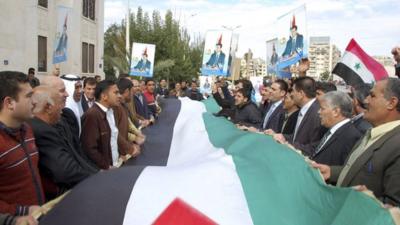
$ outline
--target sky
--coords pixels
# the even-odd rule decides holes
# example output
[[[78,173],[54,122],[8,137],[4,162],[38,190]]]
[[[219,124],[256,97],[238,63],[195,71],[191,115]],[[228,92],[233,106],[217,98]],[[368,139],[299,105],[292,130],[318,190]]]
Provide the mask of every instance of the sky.
[[[346,47],[351,38],[354,38],[369,55],[382,55],[391,56],[390,52],[393,47],[400,44],[400,21],[399,17],[400,5],[400,0],[382,0],[376,1],[368,0],[270,0],[151,0],[130,0],[130,8],[135,11],[140,6],[151,15],[153,10],[158,10],[163,16],[169,8],[174,14],[176,19],[180,21],[181,25],[186,27],[192,36],[204,36],[207,30],[214,29],[223,29],[223,26],[233,28],[238,27],[234,32],[239,34],[239,46],[237,56],[241,56],[251,48],[254,57],[266,58],[266,41],[274,36],[273,24],[278,17],[296,8],[305,4],[307,13],[307,20],[308,36],[330,36],[333,44],[337,45],[342,52]],[[105,31],[111,23],[120,23],[127,11],[128,0],[105,0]]]

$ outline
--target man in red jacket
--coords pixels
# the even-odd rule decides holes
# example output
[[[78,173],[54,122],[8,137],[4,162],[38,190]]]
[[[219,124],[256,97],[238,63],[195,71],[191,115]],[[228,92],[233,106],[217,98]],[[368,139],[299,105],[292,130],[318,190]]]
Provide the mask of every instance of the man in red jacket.
[[[38,169],[38,154],[33,134],[30,126],[25,122],[32,117],[32,112],[34,105],[31,100],[32,90],[27,75],[19,72],[4,71],[0,73],[0,170],[0,212],[15,215],[27,215],[38,209],[38,205],[44,204],[44,198],[41,181]]]

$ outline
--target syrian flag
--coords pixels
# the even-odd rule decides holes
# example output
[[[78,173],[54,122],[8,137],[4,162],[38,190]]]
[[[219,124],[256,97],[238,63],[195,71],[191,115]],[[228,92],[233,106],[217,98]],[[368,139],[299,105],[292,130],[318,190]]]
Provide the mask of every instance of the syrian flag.
[[[142,155],[122,168],[103,172],[89,178],[78,185],[40,221],[41,225],[142,225],[154,224],[158,225],[173,224],[198,225],[219,224],[236,225],[259,224],[285,224],[308,225],[313,224],[336,225],[348,224],[357,225],[395,225],[394,221],[389,211],[385,209],[373,198],[349,188],[339,188],[326,185],[317,170],[310,167],[303,156],[277,143],[269,136],[240,131],[230,122],[223,118],[212,116],[219,108],[213,99],[208,99],[202,103],[185,98],[179,100],[167,98],[163,104],[163,111],[155,125],[146,129],[147,138]]]
[[[384,67],[378,62],[367,54],[363,50],[353,38],[348,45],[340,62],[339,61],[333,70],[332,73],[337,75],[344,79],[345,82],[349,85],[354,85],[362,83],[374,83],[377,81],[387,78],[388,74]]]

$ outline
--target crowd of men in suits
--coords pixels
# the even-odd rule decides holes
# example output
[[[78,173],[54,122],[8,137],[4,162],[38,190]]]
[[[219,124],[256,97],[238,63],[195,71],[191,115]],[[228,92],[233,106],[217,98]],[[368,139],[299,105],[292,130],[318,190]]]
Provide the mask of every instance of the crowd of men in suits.
[[[250,132],[255,132],[271,136],[274,140],[291,148],[300,150],[302,154],[310,159],[313,167],[318,169],[329,184],[345,187],[356,186],[358,190],[370,190],[384,203],[389,207],[398,206],[400,202],[400,152],[398,147],[400,135],[400,81],[397,77],[379,81],[374,86],[367,84],[360,84],[345,90],[338,90],[334,83],[316,82],[312,77],[302,77],[287,81],[279,79],[269,83],[265,83],[261,90],[262,102],[255,102],[252,97],[254,91],[250,81],[244,80],[238,81],[234,90],[230,92],[225,81],[217,81],[212,94],[222,110],[215,116],[224,116],[231,120],[240,129]]]
[[[170,98],[187,97],[199,101],[212,96],[222,109],[214,116],[223,116],[235,123],[239,129],[268,135],[278,142],[299,150],[312,160],[312,166],[319,169],[328,183],[343,187],[361,185],[360,189],[368,188],[388,206],[398,206],[400,201],[400,152],[397,147],[400,134],[400,79],[391,78],[377,82],[374,86],[363,84],[352,87],[349,92],[339,91],[333,83],[317,82],[309,77],[302,77],[289,81],[280,79],[265,83],[260,90],[262,97],[261,102],[256,102],[252,83],[247,79],[238,80],[232,89],[224,79],[218,79],[213,85],[211,95],[200,93],[196,81],[171,84],[169,88],[164,78],[158,84],[152,79],[139,80],[133,77],[123,76],[116,80],[98,80],[90,77],[83,80],[77,75],[49,76],[39,81],[32,81],[32,77],[19,72],[2,71],[0,78],[0,213],[8,213],[3,221],[13,222],[17,219],[28,224],[38,224],[30,215],[43,204],[70,189],[83,180],[100,171],[117,168],[127,160],[140,154],[146,137],[140,130],[155,123],[162,110],[156,98]]]

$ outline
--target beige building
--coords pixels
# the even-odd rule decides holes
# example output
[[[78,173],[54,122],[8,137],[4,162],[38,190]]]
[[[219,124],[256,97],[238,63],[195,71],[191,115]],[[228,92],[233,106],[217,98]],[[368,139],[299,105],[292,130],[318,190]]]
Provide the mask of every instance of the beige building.
[[[103,66],[104,26],[104,0],[14,0],[10,1],[2,0],[0,3],[0,70],[15,70],[27,73],[29,67],[35,68],[38,75],[46,75],[51,73],[55,67],[60,68],[61,74],[72,74],[89,76],[100,75],[104,77]],[[67,61],[53,65],[53,54],[56,44],[58,9],[61,6],[68,7],[72,9],[68,16],[67,41]]]
[[[337,46],[333,45],[330,40],[330,37],[324,36],[319,37],[310,37],[309,51],[308,55],[310,62],[310,67],[308,71],[307,70],[307,75],[315,78],[316,79],[320,79],[320,75],[326,71],[331,72],[341,57],[341,53]]]
[[[253,54],[249,48],[249,50],[246,54],[245,52],[243,59],[241,61],[241,77],[262,76],[262,77],[266,76],[266,61],[260,58],[253,58]]]
[[[394,61],[393,57],[385,56],[373,56],[373,58],[383,65],[386,70],[391,77],[396,77],[395,74]]]

